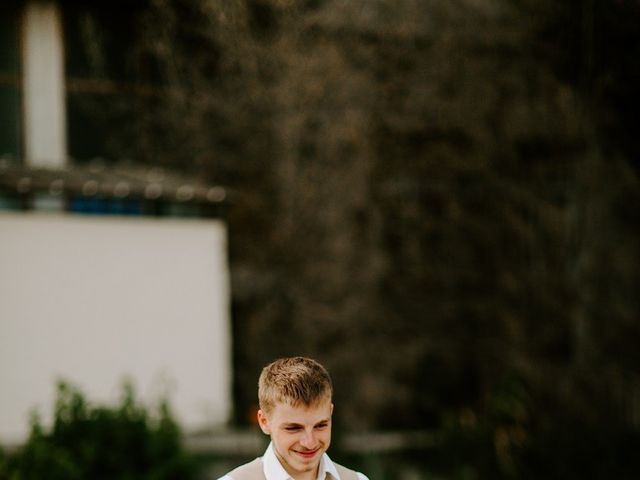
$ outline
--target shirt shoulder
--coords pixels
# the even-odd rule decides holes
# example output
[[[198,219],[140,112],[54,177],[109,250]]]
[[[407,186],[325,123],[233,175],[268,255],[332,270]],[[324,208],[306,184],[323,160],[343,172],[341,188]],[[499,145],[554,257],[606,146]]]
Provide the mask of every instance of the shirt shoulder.
[[[370,480],[365,475],[359,472],[356,472],[357,476],[359,480]],[[227,480],[226,478],[223,480]]]
[[[219,478],[218,480],[234,480],[229,475],[225,475],[225,476]]]

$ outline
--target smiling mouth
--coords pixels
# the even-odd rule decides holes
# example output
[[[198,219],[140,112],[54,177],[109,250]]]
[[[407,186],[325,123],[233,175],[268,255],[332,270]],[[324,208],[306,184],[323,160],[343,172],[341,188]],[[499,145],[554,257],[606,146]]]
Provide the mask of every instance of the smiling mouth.
[[[311,451],[295,451],[295,453],[302,457],[302,458],[307,459],[313,458],[317,453],[320,450],[318,449]]]

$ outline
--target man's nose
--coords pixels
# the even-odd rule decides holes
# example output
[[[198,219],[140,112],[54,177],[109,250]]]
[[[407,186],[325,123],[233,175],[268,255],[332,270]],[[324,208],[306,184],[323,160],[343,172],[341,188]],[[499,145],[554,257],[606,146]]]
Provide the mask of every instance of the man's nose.
[[[315,435],[313,431],[305,431],[300,441],[300,444],[305,448],[311,450],[315,449],[316,445],[316,440]]]

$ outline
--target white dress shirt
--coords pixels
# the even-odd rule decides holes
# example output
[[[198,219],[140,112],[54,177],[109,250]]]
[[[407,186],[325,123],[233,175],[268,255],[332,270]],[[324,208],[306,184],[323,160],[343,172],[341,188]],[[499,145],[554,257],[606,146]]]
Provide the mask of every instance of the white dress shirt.
[[[264,473],[267,480],[294,480],[286,471],[276,456],[271,442],[262,458]],[[322,457],[319,466],[317,480],[325,480],[327,475],[330,474],[337,480],[341,480],[337,470],[334,464],[326,453]],[[359,480],[369,480],[366,476],[358,472],[357,475]],[[234,480],[228,474],[217,480]]]

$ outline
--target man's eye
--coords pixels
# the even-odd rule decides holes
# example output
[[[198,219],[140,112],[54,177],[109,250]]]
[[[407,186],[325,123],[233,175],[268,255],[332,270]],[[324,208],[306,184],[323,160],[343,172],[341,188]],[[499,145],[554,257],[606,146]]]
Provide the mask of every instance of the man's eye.
[[[293,426],[291,427],[286,427],[285,430],[289,432],[293,432],[301,430],[300,429],[300,427],[297,427]]]
[[[328,424],[324,423],[320,424],[315,427],[318,429],[322,429],[327,428]]]

